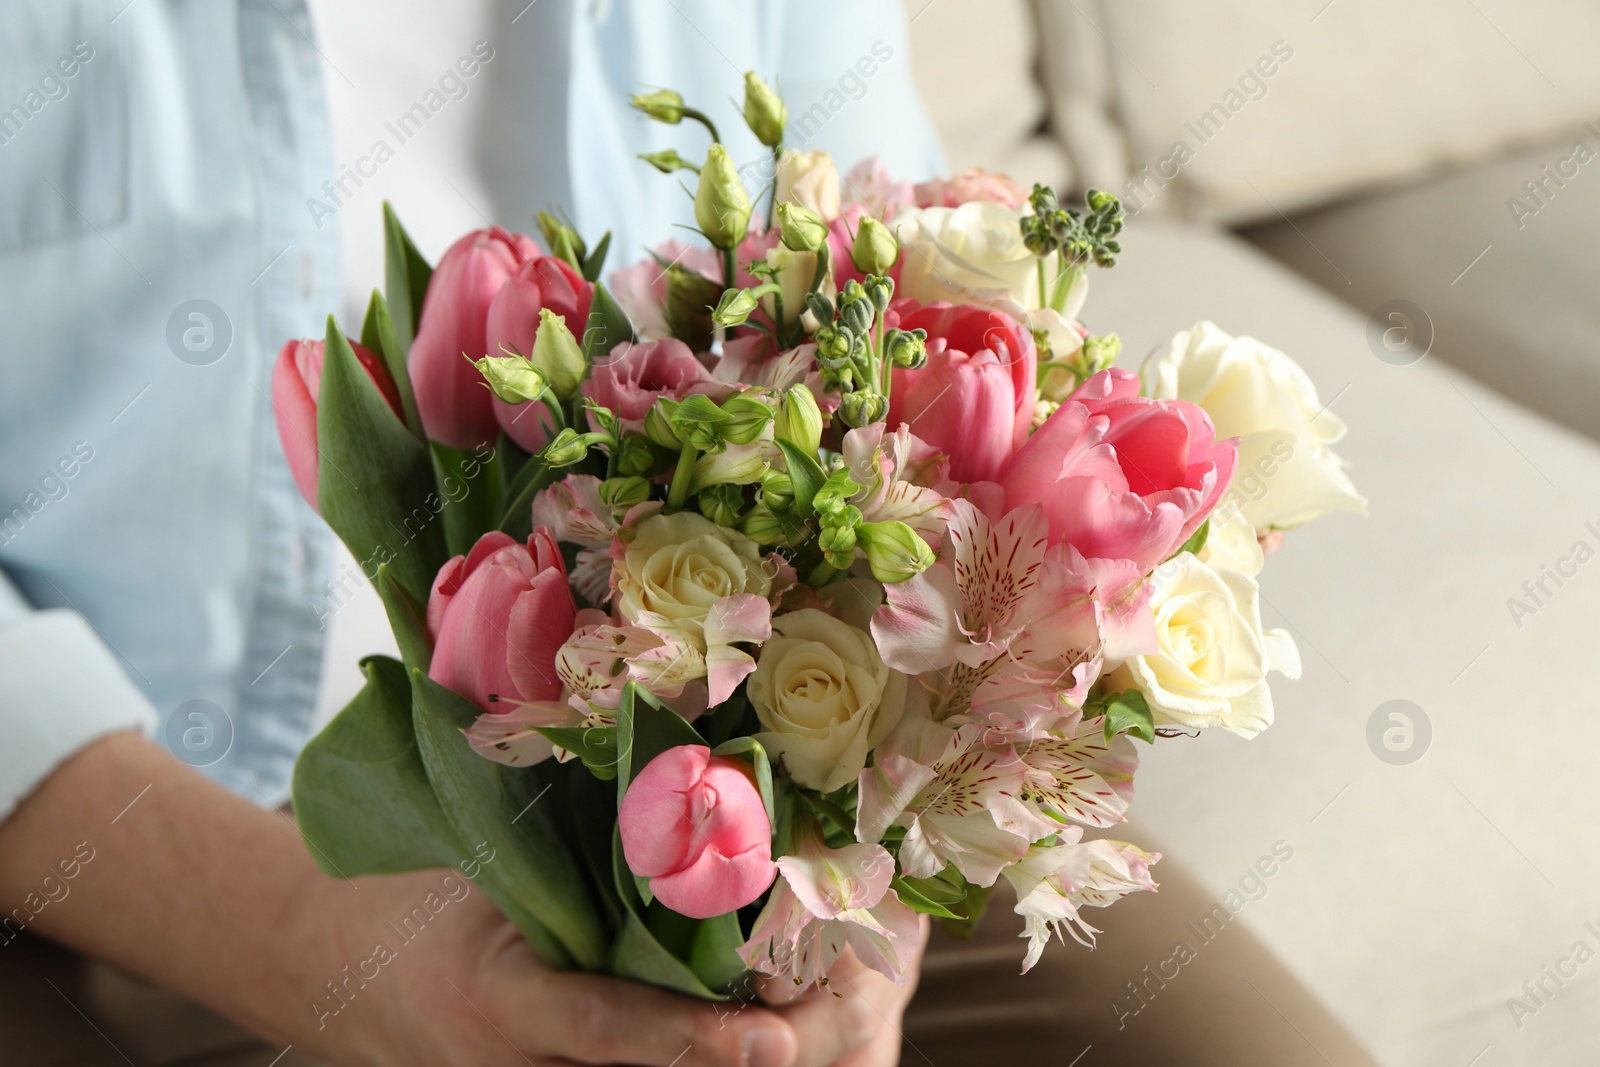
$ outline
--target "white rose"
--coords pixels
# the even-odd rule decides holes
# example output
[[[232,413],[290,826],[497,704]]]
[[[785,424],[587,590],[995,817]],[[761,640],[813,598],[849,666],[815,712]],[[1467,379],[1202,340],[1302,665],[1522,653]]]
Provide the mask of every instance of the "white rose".
[[[831,155],[823,151],[802,152],[791,150],[784,153],[776,168],[777,198],[779,203],[797,203],[816,212],[827,223],[839,218],[841,210],[840,181]]]
[[[942,300],[954,303],[991,304],[1007,299],[1026,309],[1040,306],[1036,259],[1023,242],[1019,221],[1022,212],[993,202],[975,201],[955,207],[906,208],[890,222],[904,250],[902,276],[896,295],[911,297],[925,304]]]
[[[700,651],[705,652],[703,624],[708,610],[716,601],[733,594],[750,593],[766,597],[772,584],[757,542],[741,533],[720,526],[697,513],[683,512],[651,517],[639,525],[635,536],[614,568],[619,610],[628,622],[637,623],[643,611],[663,617]]]
[[[780,759],[791,777],[802,785],[828,793],[854,782],[865,766],[868,752],[883,740],[902,718],[906,694],[906,677],[883,664],[871,635],[817,609],[801,609],[773,619],[773,637],[762,646],[757,668],[750,677],[747,691],[764,731],[755,735],[775,761]]]
[[[1169,350],[1154,368],[1153,396],[1188,400],[1203,408],[1212,419],[1218,438],[1240,437],[1240,448],[1233,483],[1222,501],[1225,508],[1232,500],[1257,530],[1293,528],[1335,509],[1365,513],[1366,503],[1345,473],[1345,462],[1327,447],[1344,436],[1345,425],[1319,402],[1315,387],[1303,369],[1285,354],[1249,337],[1234,338],[1207,321],[1175,336]]]
[[[1199,554],[1201,561],[1214,568],[1225,568],[1240,571],[1251,576],[1259,574],[1264,565],[1264,552],[1254,527],[1242,514],[1239,508],[1228,503],[1214,510],[1209,519],[1209,528],[1206,541]]]
[[[1297,648],[1285,630],[1262,630],[1255,580],[1239,571],[1210,568],[1188,552],[1161,565],[1152,576],[1151,610],[1155,618],[1157,651],[1125,660],[1107,679],[1107,692],[1135,688],[1143,693],[1157,721],[1195,727],[1221,727],[1250,738],[1272,723],[1274,712],[1266,675],[1270,669],[1298,679],[1301,667]]]

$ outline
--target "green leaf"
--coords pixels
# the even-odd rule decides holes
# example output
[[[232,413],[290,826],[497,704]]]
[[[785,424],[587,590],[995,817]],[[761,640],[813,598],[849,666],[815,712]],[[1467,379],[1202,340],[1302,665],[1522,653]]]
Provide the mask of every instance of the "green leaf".
[[[636,334],[627,315],[609,292],[604,283],[596,282],[590,309],[581,340],[584,353],[591,363],[599,357],[607,354],[619,344],[636,340]]]
[[[931,880],[896,877],[890,884],[903,903],[915,910],[939,918],[955,920],[966,920],[966,915],[951,909],[965,899],[965,894],[959,894],[955,900],[941,902],[931,895],[922,891],[924,884]]]
[[[737,913],[731,912],[708,919],[699,921],[689,953],[689,967],[708,988],[725,991],[747,972],[747,967],[736,952],[746,941]]]
[[[1187,552],[1198,555],[1207,541],[1209,532],[1209,517],[1195,532],[1169,559]]]
[[[542,791],[532,803],[519,805],[513,801],[543,776],[553,779],[559,768],[546,772],[542,767],[510,768],[478,756],[460,735],[479,715],[479,707],[417,671],[412,671],[413,711],[417,739],[436,797],[460,839],[475,846],[483,842],[494,850],[495,861],[484,865],[478,883],[553,968],[599,970],[605,959],[605,932],[592,887],[561,834],[549,799],[541,803]],[[525,776],[512,787],[509,776]]]
[[[482,534],[498,528],[497,523],[504,509],[502,475],[498,452],[489,449],[487,457],[480,451],[467,452],[433,441],[431,450],[439,491],[440,512],[444,525],[447,548],[451,555],[466,555]]]
[[[1155,739],[1153,716],[1142,692],[1135,689],[1130,689],[1122,692],[1102,696],[1100,700],[1104,708],[1104,736],[1108,743],[1118,734],[1126,731],[1142,738],[1148,743],[1153,743]]]
[[[553,743],[577,755],[594,776],[605,781],[613,780],[617,775],[618,753],[616,727],[534,727],[538,732]]]
[[[410,239],[389,202],[383,204],[385,240],[385,287],[402,358],[407,355],[420,321],[423,299],[433,271]]]
[[[628,682],[620,696],[617,714],[618,776],[618,803],[624,798],[633,776],[659,754],[671,748],[687,745],[704,745],[704,741],[691,725],[675,712],[664,706],[651,694],[633,682]]]
[[[361,344],[379,356],[395,385],[401,399],[405,425],[421,440],[426,440],[406,360],[406,353],[400,342],[386,302],[380,292],[374,289],[362,327]]]
[[[774,801],[773,782],[770,760],[761,743],[753,737],[744,736],[731,739],[713,749],[713,755],[747,755],[753,763],[757,785],[771,824],[775,829],[777,822],[777,809]]]
[[[588,255],[582,266],[582,275],[588,281],[597,283],[604,265],[605,260],[613,235],[608,231],[602,237],[595,247]]]
[[[398,581],[387,564],[379,566],[374,584],[383,603],[390,625],[406,667],[426,671],[431,663],[433,643],[426,624],[425,605],[410,594]],[[407,684],[406,700],[409,714],[409,684]]]
[[[940,925],[945,931],[958,938],[970,939],[977,931],[994,887],[969,886],[962,908],[965,913],[965,918],[960,919],[940,918]]]
[[[725,998],[712,991],[686,962],[671,953],[646,924],[642,916],[644,908],[631,872],[625,863],[619,831],[613,841],[614,874],[624,910],[623,920],[608,954],[605,968],[608,973],[644,982],[702,999],[720,1000]]]
[[[454,866],[473,856],[451,825],[433,792],[413,732],[410,687],[405,666],[386,656],[373,656],[361,662],[367,681],[360,693],[301,751],[293,775],[293,805],[296,822],[319,867],[330,875],[345,877]]]
[[[786,440],[780,439],[776,442],[784,454],[795,497],[794,514],[804,516],[812,511],[816,495],[827,481],[827,477],[816,458]]]
[[[389,564],[397,579],[417,600],[425,600],[439,567],[447,559],[443,534],[437,515],[438,500],[428,448],[407,430],[361,366],[337,322],[329,316],[317,415],[320,513],[363,565]]]

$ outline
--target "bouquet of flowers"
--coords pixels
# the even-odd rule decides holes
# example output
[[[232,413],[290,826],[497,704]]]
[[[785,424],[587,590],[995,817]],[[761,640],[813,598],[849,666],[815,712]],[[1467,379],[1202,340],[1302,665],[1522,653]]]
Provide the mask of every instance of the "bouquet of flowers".
[[[698,163],[670,151],[644,157],[660,171],[689,173],[701,245],[669,243],[601,281],[609,236],[590,247],[566,222],[541,214],[542,243],[494,227],[465,235],[430,269],[386,205],[386,296],[374,292],[358,342],[330,319],[325,341],[290,341],[279,356],[271,389],[282,441],[301,491],[351,549],[383,599],[403,659],[367,658],[365,689],[303,752],[293,782],[297,819],[319,864],[341,876],[463,864],[548,962],[719,998],[747,971],[819,985],[844,949],[903,981],[926,913],[958,931],[973,927],[999,878],[1013,886],[1030,968],[1053,936],[1093,943],[1088,910],[1152,888],[1156,854],[1104,835],[1129,809],[1140,743],[1217,726],[1250,737],[1273,721],[1267,672],[1299,673],[1289,635],[1261,627],[1255,574],[1282,532],[1332,509],[1364,506],[1328,445],[1344,431],[1288,356],[1205,323],[1179,335],[1143,376],[1114,366],[1121,342],[1080,325],[1089,269],[1113,266],[1124,215],[1114,196],[1090,190],[1082,210],[984,171],[912,186],[868,160],[841,178],[825,153],[785,151],[783,101],[753,73],[745,79],[744,119],[772,157],[754,201],[710,119],[667,90],[634,98],[650,120],[703,125],[713,142]]]

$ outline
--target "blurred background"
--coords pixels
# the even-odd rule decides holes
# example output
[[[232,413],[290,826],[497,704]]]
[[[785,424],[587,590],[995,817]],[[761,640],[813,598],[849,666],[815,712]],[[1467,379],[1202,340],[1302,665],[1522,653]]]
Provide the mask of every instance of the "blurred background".
[[[802,147],[827,148],[843,169],[875,150],[906,180],[975,166],[1076,191],[1098,187],[1121,195],[1132,217],[1117,267],[1096,273],[1082,319],[1093,333],[1120,332],[1127,366],[1203,318],[1289,352],[1350,429],[1339,449],[1371,508],[1292,534],[1261,580],[1266,624],[1293,632],[1306,667],[1303,679],[1276,685],[1277,724],[1254,742],[1215,733],[1156,746],[1144,763],[1135,810],[1163,848],[1196,867],[1232,921],[1249,927],[1388,1065],[1482,1067],[1600,1063],[1600,857],[1586,835],[1600,800],[1595,652],[1600,603],[1600,375],[1600,245],[1600,8],[1580,0],[916,0],[867,0],[859,46],[836,43],[861,27],[783,3],[785,33],[751,33],[715,0],[358,4],[284,1],[250,16],[312,41],[331,110],[334,174],[299,177],[320,247],[285,245],[232,305],[197,281],[144,296],[157,330],[186,298],[219,299],[243,327],[256,282],[308,292],[340,245],[341,320],[353,325],[382,274],[381,203],[389,199],[430,261],[462,232],[493,223],[529,232],[533,212],[562,205],[586,236],[614,229],[614,267],[690,218],[688,197],[642,165],[625,173],[568,165],[600,140],[627,154],[669,146],[673,131],[642,121],[620,124],[566,84],[617,95],[695,75],[730,115],[746,68],[777,77]],[[83,4],[84,19],[113,28],[56,107],[74,116],[49,135],[97,145],[103,165],[55,199],[0,166],[0,250],[90,230],[115,234],[126,210],[115,160],[129,154],[120,63],[144,46],[155,0]],[[361,684],[355,658],[391,644],[381,610],[343,558],[313,606],[329,625],[325,667],[301,665],[324,722]],[[138,475],[117,465],[120,418],[182,419],[132,370],[125,409],[108,408],[96,466],[23,537],[7,529],[0,558],[17,578],[68,507],[97,508],[91,482]],[[1162,998],[1131,993],[1150,961],[1129,961],[1128,988],[1106,989],[1107,1012],[1158,1015]],[[36,478],[61,448],[40,429],[41,450],[5,467]],[[159,255],[117,238],[129,266]],[[175,494],[220,492],[169,474]],[[762,149],[734,134],[735,156],[758,161]],[[39,418],[6,403],[0,377],[0,416]],[[321,333],[315,313],[284,331]],[[164,374],[189,373],[158,346]],[[1174,981],[1227,981],[1197,969]]]

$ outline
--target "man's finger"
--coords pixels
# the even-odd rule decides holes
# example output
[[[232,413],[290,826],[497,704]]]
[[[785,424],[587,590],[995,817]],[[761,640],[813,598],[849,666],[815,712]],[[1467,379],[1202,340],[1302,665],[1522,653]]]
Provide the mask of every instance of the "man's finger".
[[[510,1035],[521,1046],[556,1054],[584,1064],[634,1064],[640,1067],[794,1067],[798,1043],[790,1025],[769,1010],[735,1001],[718,1003],[700,1001],[630,981],[585,974],[543,972],[523,993],[517,1033]]]

